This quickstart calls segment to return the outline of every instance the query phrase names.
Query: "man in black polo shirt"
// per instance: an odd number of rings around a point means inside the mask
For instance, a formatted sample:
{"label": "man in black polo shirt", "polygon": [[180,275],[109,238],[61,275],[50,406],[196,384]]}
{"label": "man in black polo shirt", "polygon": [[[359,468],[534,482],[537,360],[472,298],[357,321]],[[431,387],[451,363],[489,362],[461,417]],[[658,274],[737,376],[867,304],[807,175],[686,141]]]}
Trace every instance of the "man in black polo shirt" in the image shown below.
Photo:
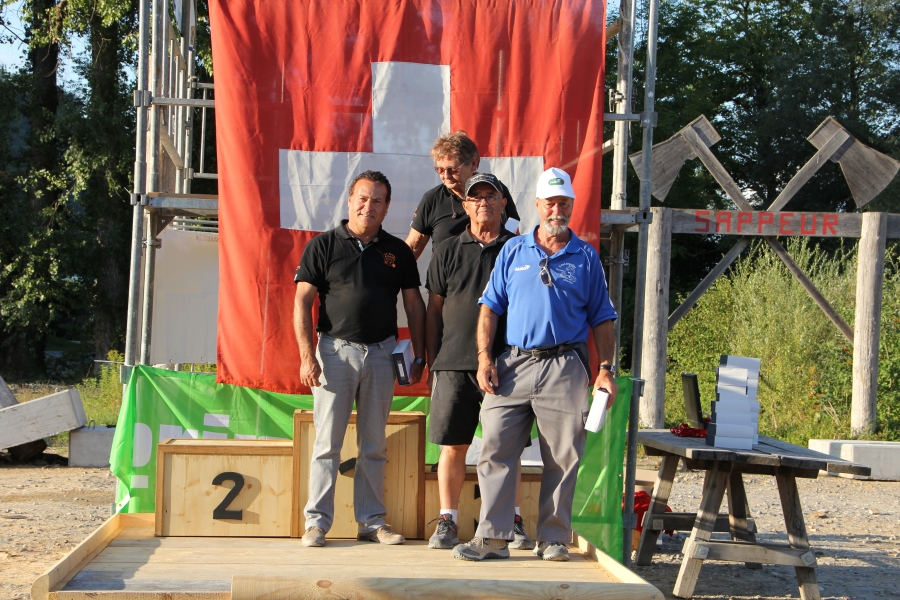
{"label": "man in black polo shirt", "polygon": [[[349,194],[349,219],[333,230],[322,233],[307,244],[295,276],[297,287],[294,308],[294,326],[301,357],[300,381],[313,389],[315,438],[309,478],[309,499],[305,508],[306,530],[301,542],[307,546],[324,546],[325,535],[333,523],[335,484],[340,461],[340,454],[354,399],[357,406],[358,455],[354,475],[354,509],[359,531],[358,539],[389,544],[402,544],[405,538],[386,527],[383,499],[386,438],[385,429],[392,402],[394,382],[392,355],[398,334],[396,300],[401,291],[416,359],[409,377],[411,384],[420,380],[424,366],[424,305],[419,290],[420,281],[413,253],[403,241],[380,229],[390,203],[391,186],[384,174],[366,170],[352,181]],[[314,350],[312,330],[312,307],[317,294],[319,298],[318,345]]]}
{"label": "man in black polo shirt", "polygon": [[[467,182],[463,206],[470,224],[461,234],[446,240],[437,247],[429,267],[426,286],[430,292],[426,320],[426,341],[433,379],[429,440],[442,446],[438,469],[439,492],[441,509],[436,530],[429,541],[430,548],[452,549],[458,542],[458,511],[459,497],[465,477],[466,454],[479,422],[480,403],[484,395],[476,380],[478,360],[475,336],[479,312],[477,302],[488,281],[500,249],[513,235],[501,225],[501,215],[507,202],[502,194],[505,187],[493,174],[475,174]],[[511,547],[530,549],[535,544],[526,534],[518,513],[515,518],[517,525],[515,539]],[[496,353],[502,352],[504,339],[495,337]],[[505,320],[498,325],[501,331],[505,330]]]}
{"label": "man in black polo shirt", "polygon": [[[445,240],[458,235],[465,231],[470,219],[462,205],[467,180],[477,171],[480,161],[477,145],[462,130],[437,138],[431,152],[436,171],[441,179],[442,183],[424,194],[416,211],[406,241],[418,260],[430,237],[435,250]],[[507,219],[515,219],[517,224],[520,218],[508,189],[500,182],[500,191],[506,200],[505,209],[501,211],[501,224],[506,224]],[[516,227],[506,227],[515,233]]]}

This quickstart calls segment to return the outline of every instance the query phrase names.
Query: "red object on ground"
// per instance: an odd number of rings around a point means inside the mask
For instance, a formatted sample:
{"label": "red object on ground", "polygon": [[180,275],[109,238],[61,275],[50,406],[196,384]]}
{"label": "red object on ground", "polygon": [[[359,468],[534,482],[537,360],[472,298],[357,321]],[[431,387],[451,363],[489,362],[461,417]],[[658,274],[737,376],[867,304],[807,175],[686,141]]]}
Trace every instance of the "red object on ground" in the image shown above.
{"label": "red object on ground", "polygon": [[[634,512],[636,516],[638,524],[636,528],[637,531],[643,531],[643,519],[645,514],[649,509],[651,500],[651,496],[646,491],[639,491],[634,494]],[[674,530],[665,530],[665,533],[669,535],[674,535]],[[673,512],[669,506],[665,507],[666,512]],[[623,511],[624,509],[624,500],[623,502]]]}
{"label": "red object on ground", "polygon": [[[373,3],[354,0],[299,0],[290,3],[255,0],[212,0],[209,5],[215,68],[220,231],[220,277],[217,381],[279,392],[310,393],[299,381],[300,357],[292,325],[295,270],[305,246],[318,232],[283,228],[281,200],[286,181],[280,166],[280,150],[314,153],[373,153],[373,64],[391,62],[449,67],[449,130],[465,129],[486,157],[540,157],[545,167],[563,167],[572,177],[577,199],[570,227],[583,239],[598,248],[604,107],[605,3],[586,0],[524,0],[516,3],[463,0],[381,0]],[[346,215],[346,191],[323,207],[305,206],[317,214]],[[395,388],[398,395],[428,395],[424,379],[419,385]],[[385,172],[391,182],[403,181],[409,173]],[[352,155],[345,164],[356,174]]]}

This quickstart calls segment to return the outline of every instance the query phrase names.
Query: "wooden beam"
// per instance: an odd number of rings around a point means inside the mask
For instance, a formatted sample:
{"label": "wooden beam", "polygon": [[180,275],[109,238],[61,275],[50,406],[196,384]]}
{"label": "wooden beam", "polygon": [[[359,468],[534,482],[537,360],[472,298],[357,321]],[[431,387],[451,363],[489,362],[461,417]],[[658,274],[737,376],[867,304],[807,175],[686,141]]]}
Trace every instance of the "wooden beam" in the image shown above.
{"label": "wooden beam", "polygon": [[160,140],[164,148],[175,166],[179,169],[184,169],[184,163],[177,150],[172,140],[164,129],[160,127]]}
{"label": "wooden beam", "polygon": [[[680,458],[675,455],[669,454],[664,457],[660,466],[647,514],[653,514],[664,513],[670,495]],[[637,550],[635,561],[635,565],[646,566],[650,565],[660,531],[653,528],[644,527],[641,533],[640,541]]]}
{"label": "wooden beam", "polygon": [[663,428],[665,420],[666,372],[667,354],[667,322],[669,311],[669,290],[671,259],[672,210],[664,208],[652,208],[653,219],[649,227],[646,280],[648,284],[644,312],[643,348],[641,373],[645,380],[645,390],[640,402],[640,422],[643,427]]}
{"label": "wooden beam", "polygon": [[621,30],[622,23],[622,19],[623,18],[619,17],[607,26],[605,34],[606,34],[606,40],[609,41],[613,37],[617,35]]}
{"label": "wooden beam", "polygon": [[[778,488],[789,542],[791,547],[805,552],[810,550],[810,546],[807,536],[799,495],[793,470],[789,468],[782,468],[776,476],[776,481]],[[813,553],[811,560],[807,554],[804,560],[805,565],[795,565],[795,572],[802,600],[820,600],[820,595],[815,568],[811,568],[815,563],[815,557]]]}
{"label": "wooden beam", "polygon": [[816,565],[814,553],[808,549],[799,549],[784,545],[766,544],[758,544],[742,541],[711,540],[685,545],[684,549],[685,559],[689,556],[702,555],[705,560],[715,560],[747,563],[752,564],[782,565],[798,567],[812,567]]}
{"label": "wooden beam", "polygon": [[673,233],[707,235],[714,234],[756,236],[762,237],[771,236],[824,237],[859,237],[862,225],[862,215],[858,213],[850,213],[746,211],[723,211],[699,209],[673,209]]}
{"label": "wooden beam", "polygon": [[[733,469],[730,475],[726,492],[728,504],[729,531],[733,540],[756,543],[755,526],[751,527],[752,519],[741,473]],[[747,568],[754,569],[761,569],[761,563],[757,561],[745,561]]]}
{"label": "wooden beam", "polygon": [[883,213],[865,213],[858,253],[858,267],[856,293],[855,326],[856,335],[853,356],[853,377],[851,419],[851,432],[856,435],[875,432],[876,425],[876,403],[878,387],[879,359],[879,350],[887,225],[887,215]]}
{"label": "wooden beam", "polygon": [[[725,491],[732,464],[730,461],[717,461],[713,469],[706,472],[700,507],[697,520],[694,528],[686,543],[686,549],[690,545],[706,542],[710,539]],[[673,590],[673,595],[689,599],[693,594],[704,559],[690,554],[685,554]]]}
{"label": "wooden beam", "polygon": [[790,256],[784,247],[775,238],[764,238],[776,254],[785,264],[795,277],[807,291],[816,303],[848,340],[852,344],[854,341],[854,332],[846,322],[832,306]]}
{"label": "wooden beam", "polygon": [[743,237],[738,241],[682,303],[677,307],[669,317],[667,325],[669,331],[671,331],[675,325],[696,303],[702,295],[731,264],[743,251],[749,244],[751,238]]}
{"label": "wooden beam", "polygon": [[818,151],[793,177],[767,210],[772,212],[779,211],[811,178],[838,150],[844,142],[850,138],[849,134],[844,130],[840,128]]}
{"label": "wooden beam", "polygon": [[[697,514],[684,512],[666,512],[662,514],[653,514],[648,511],[644,516],[643,527],[658,531],[672,530],[679,531],[692,531]],[[727,533],[731,531],[730,516],[726,514],[719,514],[716,519],[713,531],[717,533]],[[747,523],[748,531],[752,533],[756,532],[755,522],[752,518],[748,518]]]}

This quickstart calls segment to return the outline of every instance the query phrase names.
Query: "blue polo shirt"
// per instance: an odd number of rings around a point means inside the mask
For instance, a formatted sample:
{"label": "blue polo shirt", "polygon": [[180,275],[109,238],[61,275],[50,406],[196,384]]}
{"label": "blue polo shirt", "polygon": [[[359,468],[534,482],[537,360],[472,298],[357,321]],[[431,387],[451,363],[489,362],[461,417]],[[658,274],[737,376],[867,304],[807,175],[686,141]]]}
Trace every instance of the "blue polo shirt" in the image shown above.
{"label": "blue polo shirt", "polygon": [[548,264],[552,277],[553,287],[544,285],[541,280],[539,262],[547,255],[535,242],[535,229],[531,233],[511,239],[500,251],[489,281],[479,301],[497,314],[507,313],[506,344],[530,349],[588,341],[589,328],[618,317],[610,301],[604,272],[596,250],[573,234],[565,247],[551,257]]}

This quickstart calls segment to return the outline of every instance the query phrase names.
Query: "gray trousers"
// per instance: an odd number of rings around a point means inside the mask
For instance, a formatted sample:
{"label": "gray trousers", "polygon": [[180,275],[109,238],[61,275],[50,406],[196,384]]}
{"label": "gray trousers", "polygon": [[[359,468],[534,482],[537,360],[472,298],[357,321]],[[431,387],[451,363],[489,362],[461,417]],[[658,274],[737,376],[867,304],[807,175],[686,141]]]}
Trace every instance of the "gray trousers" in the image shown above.
{"label": "gray trousers", "polygon": [[[587,416],[590,378],[581,360],[574,351],[540,361],[528,355],[513,356],[508,350],[497,358],[499,383],[496,393],[485,395],[481,411],[483,445],[477,469],[482,502],[477,537],[512,540],[514,536],[514,524],[517,463],[531,432],[533,421],[537,419],[539,444],[544,465],[540,495],[537,534],[537,541],[571,543],[571,514],[577,474],[586,439],[584,424]],[[584,344],[583,355],[587,357],[587,348]]]}
{"label": "gray trousers", "polygon": [[393,399],[394,374],[391,356],[397,341],[392,337],[375,344],[364,345],[321,334],[315,354],[322,369],[321,386],[313,388],[315,439],[309,477],[309,498],[305,508],[305,529],[316,526],[328,532],[333,524],[335,486],[340,464],[340,455],[354,400],[358,406],[356,423],[358,452],[354,475],[354,510],[359,532],[372,531],[385,524],[386,509],[383,503],[385,469],[386,427]]}

